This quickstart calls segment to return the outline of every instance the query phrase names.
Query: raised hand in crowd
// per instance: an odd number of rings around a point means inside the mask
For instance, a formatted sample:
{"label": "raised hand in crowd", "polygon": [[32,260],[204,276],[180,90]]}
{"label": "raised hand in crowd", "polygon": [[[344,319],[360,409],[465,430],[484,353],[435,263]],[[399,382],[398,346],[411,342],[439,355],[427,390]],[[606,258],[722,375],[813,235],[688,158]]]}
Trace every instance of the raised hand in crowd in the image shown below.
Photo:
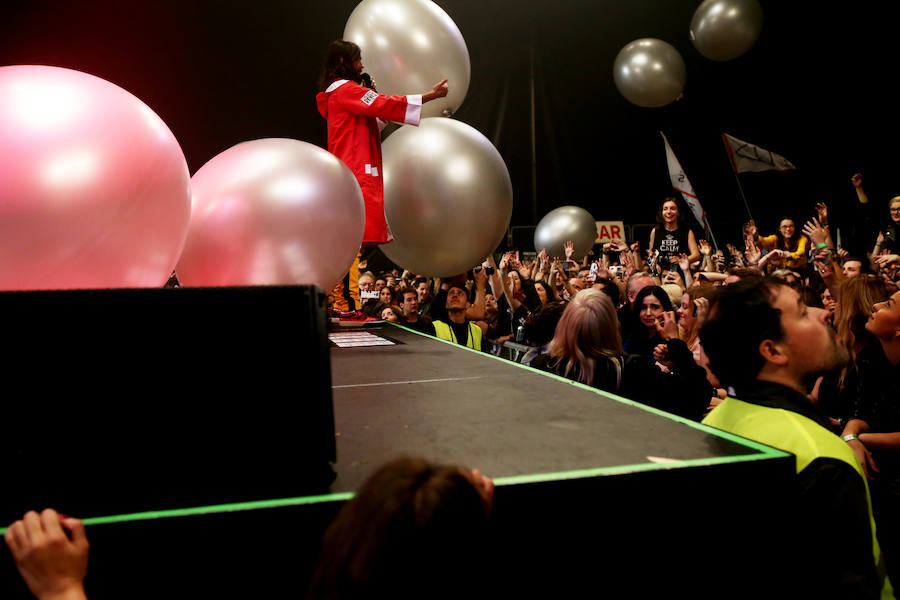
{"label": "raised hand in crowd", "polygon": [[662,280],[661,280],[663,284],[681,284],[681,279],[678,273],[674,271],[667,270],[663,272]]}
{"label": "raised hand in crowd", "polygon": [[761,250],[757,247],[753,241],[748,239],[748,242],[745,253],[748,266],[755,268],[758,266],[761,256]]}
{"label": "raised hand in crowd", "polygon": [[608,244],[610,252],[619,252],[619,253],[627,251],[629,248],[627,244],[622,240],[614,240]]}
{"label": "raised hand in crowd", "polygon": [[746,235],[751,236],[755,239],[758,237],[758,229],[755,223],[752,219],[744,225],[743,229]]}
{"label": "raised hand in crowd", "polygon": [[82,600],[86,598],[83,583],[87,570],[89,545],[82,522],[77,519],[62,516],[52,509],[47,509],[39,514],[33,511],[26,513],[23,518],[10,525],[5,534],[5,539],[19,571],[32,593],[40,600]]}
{"label": "raised hand in crowd", "polygon": [[825,244],[829,246],[833,246],[830,242],[830,235],[826,228],[814,217],[813,217],[811,221],[807,221],[802,230],[817,247],[821,244]]}
{"label": "raised hand in crowd", "polygon": [[520,260],[519,255],[519,251],[512,252],[508,262],[509,269],[512,270],[518,271]]}
{"label": "raised hand in crowd", "polygon": [[780,266],[783,262],[785,257],[789,253],[778,249],[773,249],[766,253],[766,255],[761,258],[758,263],[758,267],[760,270],[764,269],[766,265]]}
{"label": "raised hand in crowd", "polygon": [[736,247],[731,244],[727,244],[727,248],[732,258],[733,263],[737,266],[744,267],[744,259],[742,253]]}
{"label": "raised hand in crowd", "polygon": [[634,270],[636,271],[640,271],[644,269],[644,267],[640,250],[640,246],[639,242],[635,241],[630,247],[631,251],[631,257],[633,262]]}
{"label": "raised hand in crowd", "polygon": [[709,256],[712,252],[712,248],[708,241],[704,239],[698,240],[699,247],[701,254],[705,256]]}
{"label": "raised hand in crowd", "polygon": [[538,268],[537,273],[533,274],[535,281],[539,281],[548,280],[549,274],[549,267],[550,261],[545,248],[537,254],[537,262]]}
{"label": "raised hand in crowd", "polygon": [[869,200],[862,187],[863,181],[862,175],[860,173],[856,173],[851,177],[851,181],[856,191],[859,202],[863,204],[868,204]]}
{"label": "raised hand in crowd", "polygon": [[722,250],[718,250],[711,256],[715,264],[716,271],[723,273],[726,271],[726,267],[725,263],[724,254]]}
{"label": "raised hand in crowd", "polygon": [[574,255],[574,241],[566,241],[563,246],[566,260],[572,260],[572,256]]}
{"label": "raised hand in crowd", "polygon": [[513,255],[512,251],[507,251],[509,252],[504,253],[502,257],[498,266],[498,270],[502,271],[506,271],[511,260]]}
{"label": "raised hand in crowd", "polygon": [[894,254],[884,254],[875,258],[876,264],[881,268],[887,267],[892,264],[900,264],[900,255]]}
{"label": "raised hand in crowd", "polygon": [[816,205],[817,212],[819,221],[823,227],[828,227],[828,214],[827,205],[823,202],[818,202]]}
{"label": "raised hand in crowd", "polygon": [[678,265],[686,277],[690,277],[690,264],[688,254],[683,253],[678,256]]}
{"label": "raised hand in crowd", "polygon": [[632,253],[627,251],[620,253],[620,263],[624,268],[624,279],[627,280],[636,272],[635,262]]}
{"label": "raised hand in crowd", "polygon": [[697,310],[696,312],[695,321],[695,329],[699,330],[705,322],[709,308],[709,299],[702,297],[698,297],[693,302]]}
{"label": "raised hand in crowd", "polygon": [[521,262],[518,256],[516,258],[517,265],[517,269],[520,275],[523,280],[531,279],[532,271],[534,270],[535,262],[531,262],[527,261]]}
{"label": "raised hand in crowd", "polygon": [[673,339],[680,339],[680,335],[674,311],[665,311],[655,323],[657,332],[662,339],[666,341]]}

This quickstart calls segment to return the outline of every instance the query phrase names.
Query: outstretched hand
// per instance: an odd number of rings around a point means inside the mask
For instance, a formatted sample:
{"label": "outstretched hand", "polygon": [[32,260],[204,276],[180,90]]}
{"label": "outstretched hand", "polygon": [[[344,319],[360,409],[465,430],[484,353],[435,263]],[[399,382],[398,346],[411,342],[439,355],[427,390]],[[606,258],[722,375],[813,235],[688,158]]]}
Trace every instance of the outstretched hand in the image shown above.
{"label": "outstretched hand", "polygon": [[814,217],[805,224],[802,230],[810,239],[816,245],[823,243],[827,243],[828,233],[820,223],[816,217]]}
{"label": "outstretched hand", "polygon": [[443,79],[443,80],[434,85],[431,91],[422,94],[422,102],[428,102],[435,99],[445,97],[449,94],[448,79]]}

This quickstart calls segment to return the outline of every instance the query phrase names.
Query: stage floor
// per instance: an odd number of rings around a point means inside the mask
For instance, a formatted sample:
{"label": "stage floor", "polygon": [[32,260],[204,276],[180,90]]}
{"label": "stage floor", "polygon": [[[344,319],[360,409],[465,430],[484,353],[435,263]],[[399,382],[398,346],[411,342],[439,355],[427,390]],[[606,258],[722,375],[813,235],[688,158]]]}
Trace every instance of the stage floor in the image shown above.
{"label": "stage floor", "polygon": [[367,332],[397,343],[390,345],[330,348],[338,458],[333,492],[354,491],[376,466],[398,455],[409,454],[480,469],[499,485],[741,462],[786,456],[781,452],[593,388],[389,324],[363,328],[331,327],[331,339]]}

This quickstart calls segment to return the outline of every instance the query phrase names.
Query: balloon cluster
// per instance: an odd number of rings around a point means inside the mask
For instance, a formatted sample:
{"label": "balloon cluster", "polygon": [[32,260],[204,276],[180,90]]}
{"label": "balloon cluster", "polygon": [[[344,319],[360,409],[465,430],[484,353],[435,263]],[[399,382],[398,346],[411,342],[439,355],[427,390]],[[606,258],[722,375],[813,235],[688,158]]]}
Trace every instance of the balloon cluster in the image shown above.
{"label": "balloon cluster", "polygon": [[362,0],[351,14],[345,27],[344,38],[360,46],[366,68],[378,82],[380,91],[391,94],[400,94],[428,88],[436,81],[448,78],[450,91],[447,97],[424,104],[422,111],[424,118],[418,127],[404,126],[390,135],[383,144],[384,192],[385,216],[395,240],[381,248],[390,260],[414,273],[431,276],[452,276],[473,267],[496,248],[508,226],[512,210],[512,187],[507,168],[499,153],[484,135],[463,122],[439,117],[453,114],[464,100],[470,80],[470,62],[465,40],[448,14],[430,0]]}
{"label": "balloon cluster", "polygon": [[[212,158],[192,178],[175,136],[149,107],[116,85],[84,73],[52,67],[0,67],[0,290],[21,289],[163,286],[175,267],[183,285],[240,285],[314,283],[328,290],[345,274],[361,245],[365,215],[360,187],[350,170],[338,159],[320,148],[292,139],[267,139],[241,143]],[[390,253],[426,274],[451,275],[470,267],[496,247],[511,216],[512,190],[507,169],[495,148],[477,131],[461,122],[426,118],[420,128],[401,131],[386,149],[386,211],[399,238]],[[362,0],[347,21],[345,38],[357,41],[385,93],[404,93],[424,89],[446,76],[451,82],[449,95],[424,106],[424,117],[453,114],[464,100],[470,79],[470,62],[464,39],[450,17],[430,0]],[[448,246],[465,251],[450,255]]]}
{"label": "balloon cluster", "polygon": [[[684,61],[677,49],[665,41],[652,38],[644,38],[629,43],[618,54],[614,62],[613,72],[616,87],[627,100],[641,107],[658,107],[666,105],[680,98],[686,81],[686,69]],[[748,51],[760,35],[763,17],[762,9],[757,0],[706,0],[696,9],[691,22],[690,37],[695,47],[701,55],[712,60],[723,61],[734,59]]]}

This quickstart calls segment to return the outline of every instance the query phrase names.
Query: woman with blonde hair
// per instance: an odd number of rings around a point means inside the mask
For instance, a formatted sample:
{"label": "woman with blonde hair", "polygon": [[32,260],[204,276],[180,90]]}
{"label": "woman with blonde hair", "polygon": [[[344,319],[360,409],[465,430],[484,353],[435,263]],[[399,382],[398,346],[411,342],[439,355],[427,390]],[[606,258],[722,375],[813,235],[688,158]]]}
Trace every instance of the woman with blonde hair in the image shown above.
{"label": "woman with blonde hair", "polygon": [[[541,357],[540,367],[569,379],[683,416],[699,420],[711,400],[713,390],[707,381],[704,369],[696,364],[691,353],[683,341],[678,338],[677,324],[672,320],[667,320],[665,328],[669,358],[678,366],[677,374],[665,374],[657,367],[649,364],[644,357],[626,354],[623,350],[616,312],[609,297],[599,290],[588,289],[580,292],[568,303],[558,324],[547,355]],[[532,366],[540,366],[533,361]]]}
{"label": "woman with blonde hair", "polygon": [[857,387],[857,358],[870,345],[877,345],[875,338],[867,329],[866,325],[874,311],[873,306],[877,303],[887,300],[896,289],[880,278],[866,275],[861,275],[844,280],[840,285],[835,313],[835,327],[840,341],[847,349],[851,361],[841,372],[824,376],[819,388],[818,397],[819,406],[832,418],[842,421],[846,419],[851,402],[846,395]]}

